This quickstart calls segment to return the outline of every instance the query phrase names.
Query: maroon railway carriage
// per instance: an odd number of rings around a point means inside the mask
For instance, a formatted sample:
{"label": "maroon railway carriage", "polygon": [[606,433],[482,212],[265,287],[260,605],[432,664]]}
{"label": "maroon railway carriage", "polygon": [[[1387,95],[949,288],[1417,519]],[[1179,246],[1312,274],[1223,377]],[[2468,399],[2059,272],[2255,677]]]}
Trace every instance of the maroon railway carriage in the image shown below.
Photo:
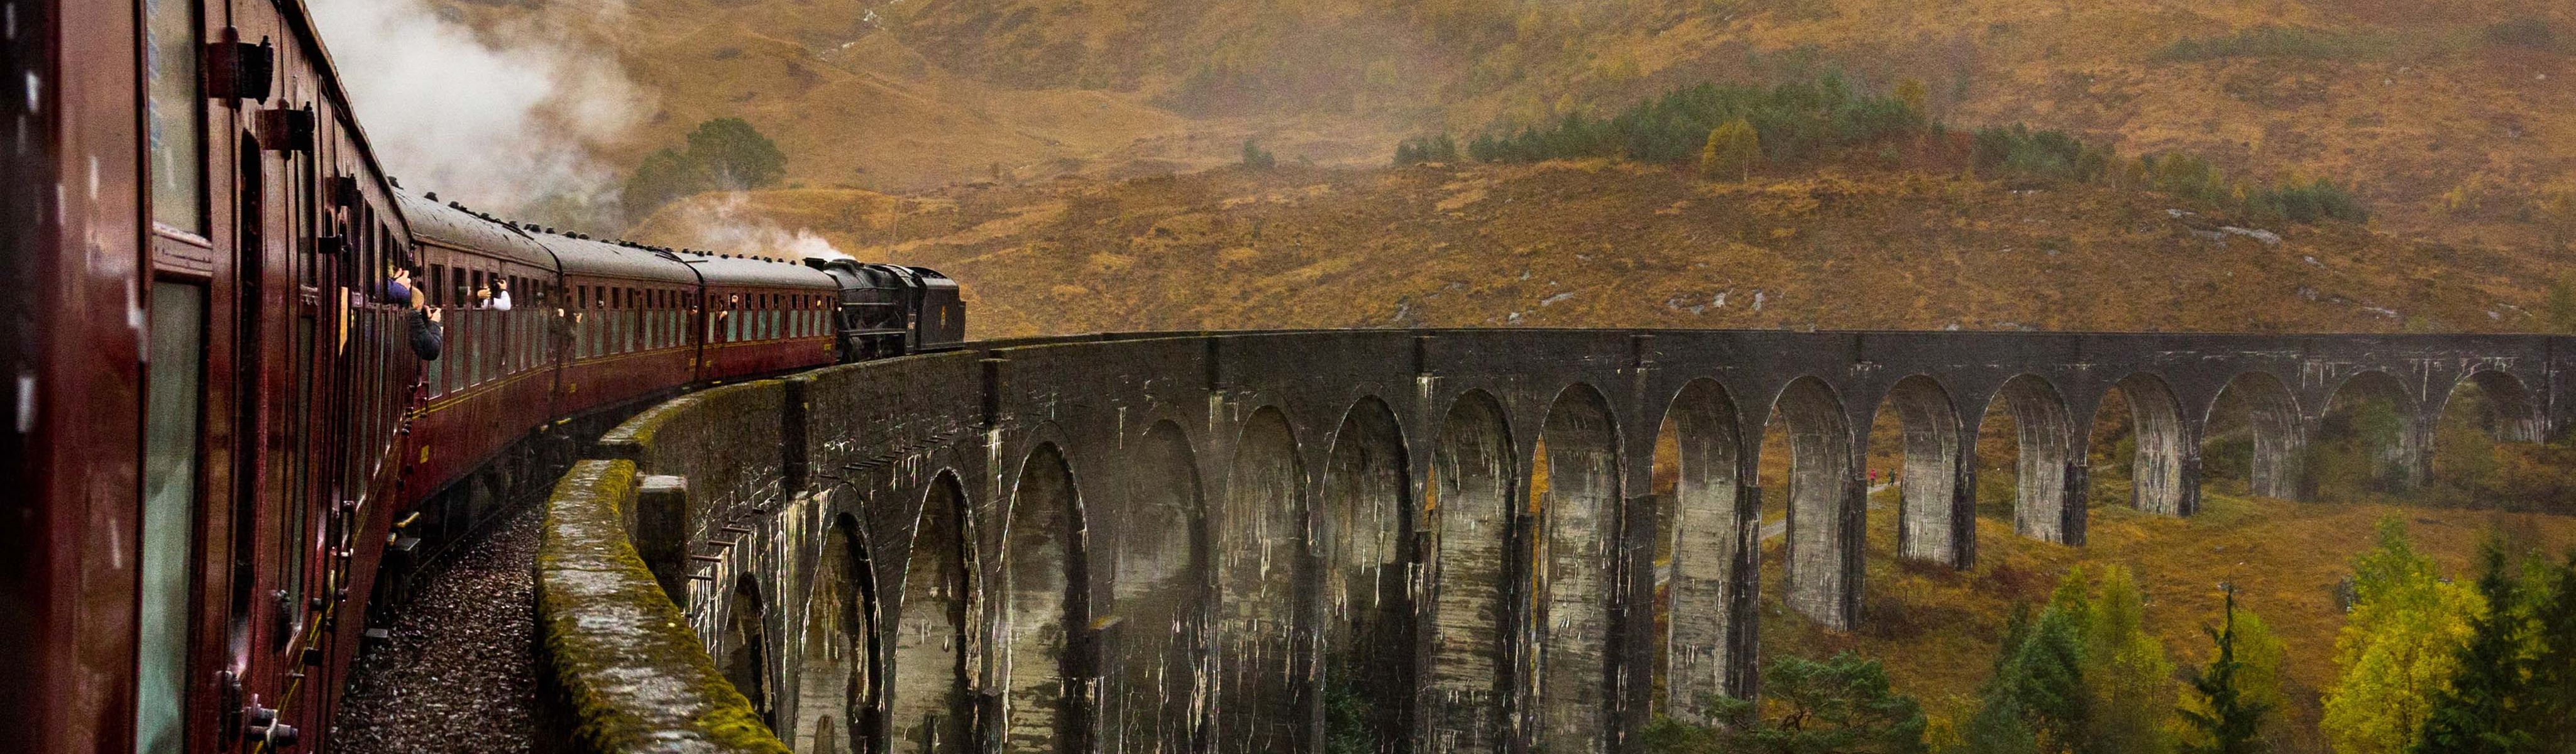
{"label": "maroon railway carriage", "polygon": [[403,314],[367,294],[384,264],[410,235],[299,4],[260,0],[12,2],[0,58],[14,83],[4,105],[14,147],[0,158],[0,225],[12,263],[0,283],[13,427],[0,440],[0,660],[0,699],[26,722],[0,727],[0,752],[225,751],[288,743],[320,724],[361,620],[354,618],[373,570],[365,531],[381,531],[391,510],[400,417],[410,406],[416,361],[391,346]]}
{"label": "maroon railway carriage", "polygon": [[556,234],[539,234],[538,239],[557,256],[562,266],[567,353],[553,416],[570,416],[657,395],[695,382],[694,303],[700,291],[699,275],[666,252]]}
{"label": "maroon railway carriage", "polygon": [[833,315],[841,286],[829,275],[803,265],[763,259],[682,254],[676,255],[704,278],[707,311],[698,375],[701,380],[717,380],[771,373],[833,362]]}
{"label": "maroon railway carriage", "polygon": [[[421,365],[421,398],[408,439],[413,451],[404,459],[427,492],[440,491],[478,467],[501,460],[504,474],[525,476],[537,470],[532,457],[500,457],[553,417],[548,405],[555,388],[552,303],[557,297],[557,264],[551,253],[521,231],[427,196],[404,193],[400,197],[414,234],[415,285],[428,306],[442,310],[444,342],[441,358]],[[499,507],[494,490],[466,490],[458,512],[434,511],[425,519],[401,515],[398,549],[409,552],[425,534],[430,541],[449,541],[451,531],[478,525]],[[493,305],[505,289],[512,308],[502,311]],[[476,297],[483,290],[495,293],[490,301]]]}
{"label": "maroon railway carriage", "polygon": [[[14,82],[0,104],[10,148],[0,150],[0,234],[11,266],[0,278],[0,377],[10,429],[0,439],[0,627],[0,704],[23,722],[0,727],[0,752],[231,752],[316,750],[371,612],[423,553],[474,530],[514,494],[540,488],[576,437],[656,398],[705,384],[829,363],[862,322],[839,278],[798,265],[609,244],[537,230],[402,192],[378,167],[300,2],[293,0],[11,0],[0,34],[0,61]],[[821,265],[898,288],[857,296],[918,303],[882,319],[963,326],[952,286],[926,290],[935,273],[842,260]],[[409,346],[412,313],[385,286],[395,267],[418,269],[414,284],[445,319],[442,358],[424,363]],[[890,353],[953,345],[957,332],[923,326]],[[513,308],[488,307],[473,292],[507,283]]]}

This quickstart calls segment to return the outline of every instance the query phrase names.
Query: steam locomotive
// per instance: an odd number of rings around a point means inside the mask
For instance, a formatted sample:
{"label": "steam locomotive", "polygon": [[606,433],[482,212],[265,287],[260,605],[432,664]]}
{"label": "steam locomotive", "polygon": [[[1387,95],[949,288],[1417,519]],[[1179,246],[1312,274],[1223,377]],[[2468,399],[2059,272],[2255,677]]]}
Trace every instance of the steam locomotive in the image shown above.
{"label": "steam locomotive", "polygon": [[[934,270],[840,259],[793,263],[618,243],[511,222],[402,188],[380,169],[300,0],[18,0],[0,25],[0,60],[9,78],[0,161],[0,346],[11,432],[0,433],[0,662],[0,705],[21,717],[0,729],[0,752],[226,752],[317,750],[351,660],[372,632],[370,606],[393,602],[413,567],[497,516],[507,501],[544,485],[578,439],[659,398],[718,382],[955,345],[966,325],[957,284]],[[414,315],[406,288],[442,314],[440,356],[425,361],[411,343]],[[397,289],[391,274],[416,267],[419,275]]]}

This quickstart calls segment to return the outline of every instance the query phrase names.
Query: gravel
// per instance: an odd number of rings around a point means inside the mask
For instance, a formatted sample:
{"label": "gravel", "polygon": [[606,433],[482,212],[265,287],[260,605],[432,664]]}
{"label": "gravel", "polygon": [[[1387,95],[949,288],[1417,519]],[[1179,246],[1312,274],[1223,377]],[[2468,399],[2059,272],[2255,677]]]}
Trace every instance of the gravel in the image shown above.
{"label": "gravel", "polygon": [[359,656],[330,737],[333,751],[342,754],[525,752],[534,750],[538,707],[534,658],[533,563],[543,506],[530,506],[427,574],[410,604],[399,606],[389,640],[370,647]]}

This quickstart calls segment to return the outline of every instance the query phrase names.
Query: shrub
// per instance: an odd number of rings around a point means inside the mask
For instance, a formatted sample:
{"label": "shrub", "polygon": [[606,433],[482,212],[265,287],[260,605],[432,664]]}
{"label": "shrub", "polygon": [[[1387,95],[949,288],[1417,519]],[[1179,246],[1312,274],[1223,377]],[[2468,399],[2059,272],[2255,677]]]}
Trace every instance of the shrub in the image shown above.
{"label": "shrub", "polygon": [[2108,149],[2090,146],[2062,130],[2033,131],[2021,123],[2008,127],[1993,127],[1979,130],[1972,139],[1972,162],[1980,172],[2010,174],[2029,177],[2086,181],[2101,177],[2112,163],[2113,155]]}
{"label": "shrub", "polygon": [[1917,754],[1925,750],[1922,740],[1927,721],[1914,698],[1893,692],[1881,663],[1844,651],[1822,661],[1783,655],[1764,669],[1764,694],[1760,701],[1718,697],[1713,705],[1726,724],[1705,727],[1659,717],[1644,731],[1642,749],[1657,754],[1716,754],[1720,752],[1774,752],[1780,754],[1833,754],[1845,752],[1881,754]]}
{"label": "shrub", "polygon": [[2207,160],[2185,153],[2165,153],[2144,158],[2142,165],[2150,187],[2170,194],[2211,204],[2220,204],[2232,199],[2233,194],[2219,170]]}
{"label": "shrub", "polygon": [[1762,157],[1771,163],[1800,164],[1813,162],[1843,151],[1928,132],[1929,121],[1917,107],[1898,97],[1870,94],[1840,73],[1827,73],[1813,80],[1766,87],[1743,84],[1704,84],[1670,90],[1659,98],[1638,102],[1607,120],[1569,112],[1547,128],[1532,126],[1487,131],[1469,142],[1468,157],[1483,162],[1530,162],[1564,158],[1621,156],[1644,162],[1689,163],[1701,155],[1713,130],[1740,119],[1753,127]]}
{"label": "shrub", "polygon": [[2535,18],[2523,18],[2496,23],[2487,27],[2484,35],[2487,42],[2495,45],[2538,50],[2549,50],[2557,47],[2553,29],[2546,20]]}
{"label": "shrub", "polygon": [[2369,214],[2347,190],[2329,180],[2319,179],[2305,184],[2294,181],[2286,185],[2259,187],[2249,191],[2246,198],[2246,212],[2259,217],[2278,218],[2303,223],[2314,223],[2327,218],[2357,222],[2367,221]]}
{"label": "shrub", "polygon": [[1439,135],[1409,138],[1398,144],[1394,165],[1401,166],[1430,162],[1449,163],[1458,161],[1460,156],[1459,148],[1454,138],[1444,133]]}

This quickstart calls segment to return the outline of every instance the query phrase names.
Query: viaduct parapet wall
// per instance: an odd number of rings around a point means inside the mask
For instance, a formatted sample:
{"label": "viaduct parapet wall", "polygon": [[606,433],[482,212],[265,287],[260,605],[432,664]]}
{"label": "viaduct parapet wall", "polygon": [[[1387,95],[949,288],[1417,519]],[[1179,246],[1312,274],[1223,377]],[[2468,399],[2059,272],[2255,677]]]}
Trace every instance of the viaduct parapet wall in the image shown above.
{"label": "viaduct parapet wall", "polygon": [[[2220,393],[2234,385],[2250,406],[2255,494],[2301,498],[2300,460],[2336,395],[2355,390],[2394,401],[2406,427],[2394,455],[2416,480],[2429,470],[2432,429],[2456,385],[2480,386],[2506,439],[2537,440],[2568,424],[2571,339],[2550,336],[2300,335],[1553,330],[1549,329],[1141,334],[984,343],[968,350],[857,364],[699,392],[644,413],[603,440],[604,454],[636,467],[626,525],[636,552],[745,703],[796,751],[1282,752],[1324,750],[1329,739],[1392,752],[1626,752],[1651,714],[1698,718],[1709,695],[1754,693],[1757,596],[1765,587],[1826,628],[1849,630],[1861,620],[1864,527],[1870,515],[1898,515],[1900,556],[1965,568],[1975,561],[1977,430],[1990,405],[2011,411],[2017,436],[2015,531],[2043,541],[2082,545],[2089,475],[2085,438],[2104,397],[2118,387],[2136,433],[2133,506],[2184,516],[2198,507],[2201,435]],[[1768,421],[1784,422],[1789,442],[1783,584],[1762,584],[1759,454]],[[1879,411],[1896,411],[1905,426],[1899,505],[1875,514],[1866,507],[1869,428]],[[549,615],[549,632],[581,629]]]}

